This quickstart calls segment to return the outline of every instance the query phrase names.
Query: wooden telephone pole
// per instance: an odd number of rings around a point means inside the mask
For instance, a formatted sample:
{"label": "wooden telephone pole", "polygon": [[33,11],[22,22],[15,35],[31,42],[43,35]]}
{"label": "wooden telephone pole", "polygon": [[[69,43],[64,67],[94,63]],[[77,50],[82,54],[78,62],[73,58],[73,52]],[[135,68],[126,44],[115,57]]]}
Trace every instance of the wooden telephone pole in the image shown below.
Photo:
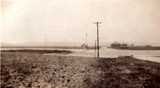
{"label": "wooden telephone pole", "polygon": [[97,47],[96,45],[97,53],[97,58],[101,57],[100,56],[99,49],[100,48],[99,45],[99,24],[101,24],[101,22],[97,22],[99,21],[95,22],[97,29],[97,45],[96,43]]}

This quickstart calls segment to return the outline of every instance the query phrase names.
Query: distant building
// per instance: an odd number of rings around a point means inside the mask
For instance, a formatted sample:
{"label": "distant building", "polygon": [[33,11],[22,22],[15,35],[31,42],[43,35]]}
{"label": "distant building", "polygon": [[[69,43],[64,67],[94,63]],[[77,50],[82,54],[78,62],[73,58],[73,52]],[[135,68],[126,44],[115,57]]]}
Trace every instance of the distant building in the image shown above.
{"label": "distant building", "polygon": [[119,48],[117,49],[121,48],[119,49],[124,49],[128,48],[128,45],[124,43],[123,44],[116,42],[113,43],[109,46],[112,48]]}
{"label": "distant building", "polygon": [[125,44],[121,44],[120,47],[120,48],[124,49],[128,48],[128,45],[124,43]]}
{"label": "distant building", "polygon": [[120,47],[121,44],[117,42],[115,42],[110,45],[112,48],[116,48]]}

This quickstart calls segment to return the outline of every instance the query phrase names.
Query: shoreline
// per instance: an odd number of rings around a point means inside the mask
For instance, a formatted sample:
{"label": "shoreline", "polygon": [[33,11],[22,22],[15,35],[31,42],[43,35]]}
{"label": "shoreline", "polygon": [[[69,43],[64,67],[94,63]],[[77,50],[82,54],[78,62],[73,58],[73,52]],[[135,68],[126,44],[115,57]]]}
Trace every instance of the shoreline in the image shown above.
{"label": "shoreline", "polygon": [[10,49],[6,50],[0,50],[2,53],[4,52],[8,53],[6,52],[10,53],[9,52],[24,53],[38,53],[42,54],[53,53],[66,54],[72,53],[72,51],[68,50],[61,50],[57,49],[47,50],[40,49],[42,50],[38,49],[21,49],[15,50]]}
{"label": "shoreline", "polygon": [[[52,55],[52,56],[56,54],[64,56],[76,56],[89,57],[93,57],[93,58],[95,57],[94,52],[94,51],[91,53],[90,54],[87,50],[83,49],[82,52],[80,49],[79,51],[70,49],[48,49],[44,48],[40,49],[36,49],[32,48],[30,49],[22,48],[24,49],[20,48],[22,49],[6,49],[0,50],[0,52],[6,52],[6,53],[8,52],[13,53],[11,52],[15,53],[13,52],[20,53],[33,53],[37,54],[35,53],[39,54]],[[158,54],[154,56],[154,54],[152,55],[147,55],[146,53],[146,57],[144,54],[140,55],[135,53],[135,54],[130,51],[130,53],[126,54],[124,54],[120,55],[122,54],[112,55],[111,54],[107,55],[102,54],[101,57],[104,58],[116,58],[120,56],[133,56],[141,60],[152,61],[152,62],[156,62],[160,63],[160,59]],[[124,51],[126,50],[123,51],[122,49],[122,53],[128,53]],[[153,52],[148,50],[147,50],[148,53]],[[137,50],[137,53],[139,53],[139,50]],[[118,51],[114,52],[117,53],[117,52]],[[120,51],[119,53],[121,53]]]}

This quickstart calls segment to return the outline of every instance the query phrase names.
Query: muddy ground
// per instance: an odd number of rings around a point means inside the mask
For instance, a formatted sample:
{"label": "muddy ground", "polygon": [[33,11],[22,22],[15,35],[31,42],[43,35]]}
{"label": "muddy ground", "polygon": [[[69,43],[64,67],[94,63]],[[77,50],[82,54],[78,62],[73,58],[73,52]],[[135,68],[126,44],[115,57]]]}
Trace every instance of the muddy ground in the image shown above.
{"label": "muddy ground", "polygon": [[17,52],[2,52],[1,55],[1,77],[0,82],[1,88],[160,88],[160,63],[139,60],[134,58],[135,57],[128,57],[106,58],[102,58],[98,59],[90,57],[78,57],[68,56],[52,55],[48,55],[39,53]]}

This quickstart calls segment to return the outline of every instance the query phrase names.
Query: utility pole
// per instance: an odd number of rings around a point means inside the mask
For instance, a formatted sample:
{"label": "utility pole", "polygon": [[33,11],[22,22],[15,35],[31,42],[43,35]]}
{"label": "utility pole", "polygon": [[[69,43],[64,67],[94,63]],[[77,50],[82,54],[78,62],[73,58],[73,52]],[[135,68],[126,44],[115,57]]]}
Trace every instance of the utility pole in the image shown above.
{"label": "utility pole", "polygon": [[99,21],[95,22],[97,29],[97,45],[96,43],[97,47],[96,45],[97,53],[97,58],[101,57],[100,56],[99,49],[100,48],[99,45],[99,24],[101,24],[101,22],[97,22]]}

